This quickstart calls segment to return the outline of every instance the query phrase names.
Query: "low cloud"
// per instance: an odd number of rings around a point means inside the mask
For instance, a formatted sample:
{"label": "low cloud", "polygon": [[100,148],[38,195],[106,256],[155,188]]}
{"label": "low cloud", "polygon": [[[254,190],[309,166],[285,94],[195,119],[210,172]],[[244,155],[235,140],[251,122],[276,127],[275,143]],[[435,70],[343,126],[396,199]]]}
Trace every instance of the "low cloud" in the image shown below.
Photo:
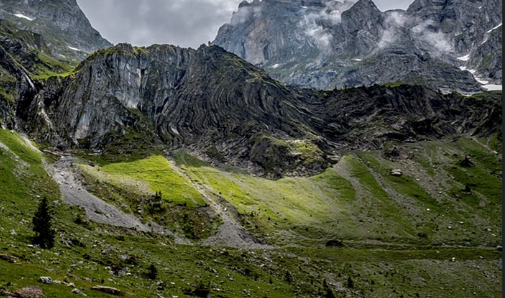
{"label": "low cloud", "polygon": [[261,6],[255,5],[246,5],[239,7],[239,8],[235,13],[234,11],[230,24],[235,26],[236,25],[242,24],[249,20],[249,19],[261,16]]}
{"label": "low cloud", "polygon": [[384,24],[384,28],[385,28],[382,32],[381,38],[377,46],[381,49],[386,47],[396,42],[401,35],[402,28],[404,28],[408,21],[407,17],[401,12],[396,11],[389,14],[386,19]]}
{"label": "low cloud", "polygon": [[436,32],[429,28],[429,27],[435,23],[431,20],[426,20],[411,28],[411,32],[415,38],[422,42],[431,46],[435,55],[440,54],[452,52],[454,49],[449,39],[445,34],[440,31]]}
{"label": "low cloud", "polygon": [[355,2],[347,1],[342,2],[334,0],[326,2],[325,7],[319,11],[305,14],[299,24],[300,27],[305,35],[311,38],[312,40],[320,50],[324,52],[329,50],[333,38],[328,28],[324,26],[326,24],[331,25],[335,25],[341,22],[341,14],[353,6]]}
{"label": "low cloud", "polygon": [[77,0],[78,4],[89,19],[93,27],[99,31],[103,37],[115,44],[123,42],[127,42],[139,46],[146,46],[157,43],[171,44],[196,48],[201,44],[213,40],[220,26],[229,21],[233,11],[237,8],[241,0],[179,0],[175,1],[157,0]]}
{"label": "low cloud", "polygon": [[383,25],[384,26],[378,46],[380,49],[385,48],[392,44],[398,42],[400,38],[405,38],[405,33],[409,34],[417,44],[434,55],[439,55],[453,51],[453,47],[448,36],[439,31],[435,31],[434,21],[430,20],[425,20],[423,21],[417,18],[406,16],[404,12],[398,11],[394,11],[389,13]]}

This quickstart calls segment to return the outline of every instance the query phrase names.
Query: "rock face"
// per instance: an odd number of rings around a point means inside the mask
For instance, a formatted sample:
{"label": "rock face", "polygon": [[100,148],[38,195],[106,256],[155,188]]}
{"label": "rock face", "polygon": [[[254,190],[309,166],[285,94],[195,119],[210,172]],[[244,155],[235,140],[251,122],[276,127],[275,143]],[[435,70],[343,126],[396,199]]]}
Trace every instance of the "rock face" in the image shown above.
{"label": "rock face", "polygon": [[0,117],[0,127],[12,129],[16,128],[16,116],[17,102],[21,94],[31,94],[32,97],[36,92],[36,86],[30,78],[29,72],[36,69],[39,59],[36,50],[41,52],[48,51],[41,36],[28,31],[21,30],[4,20],[0,20]]}
{"label": "rock face", "polygon": [[21,95],[18,102],[25,107],[17,115],[18,125],[36,139],[63,148],[75,147],[105,150],[113,143],[132,138],[137,143],[161,144],[169,150],[183,149],[210,161],[229,163],[268,177],[317,173],[330,165],[341,150],[380,148],[386,140],[412,141],[465,134],[488,135],[497,131],[501,124],[501,107],[498,94],[488,94],[485,100],[453,94],[444,95],[426,87],[403,85],[393,88],[378,85],[325,92],[284,86],[268,76],[265,72],[217,46],[203,46],[196,50],[166,45],[158,45],[142,48],[121,44],[110,49],[98,51],[80,64],[75,74],[64,79],[53,77],[40,84],[35,94],[29,93]]}
{"label": "rock face", "polygon": [[243,1],[229,23],[222,26],[213,44],[218,45],[256,65],[264,68],[274,77],[288,84],[326,89],[399,82],[428,85],[445,91],[456,90],[467,92],[479,91],[481,87],[474,78],[472,73],[495,84],[501,84],[501,13],[501,0],[465,1],[428,1],[423,0],[415,1],[406,11],[400,10],[381,12],[371,0],[361,0],[356,2],[327,0],[313,1],[281,1],[277,0],[261,1],[256,0],[250,3]]}
{"label": "rock face", "polygon": [[14,0],[0,0],[0,19],[5,19],[11,22],[21,29],[27,30],[38,34],[44,36],[45,40],[51,51],[52,55],[60,59],[67,59],[79,62],[92,52],[99,49],[111,46],[111,43],[101,37],[100,33],[93,28],[84,14],[80,9],[75,0],[54,0],[50,1],[28,0],[24,1]]}
{"label": "rock face", "polygon": [[[377,85],[325,92],[286,86],[273,79],[263,70],[216,46],[203,46],[196,50],[166,45],[156,45],[140,48],[125,44],[97,51],[83,61],[70,73],[63,75],[49,75],[55,66],[47,62],[42,54],[50,52],[44,36],[17,28],[3,20],[0,24],[0,69],[2,76],[0,82],[0,123],[3,127],[22,130],[37,140],[61,149],[86,148],[117,154],[131,153],[155,145],[167,150],[184,149],[199,157],[212,162],[228,163],[274,179],[283,175],[301,175],[318,173],[337,161],[341,150],[380,148],[385,141],[412,141],[465,134],[488,135],[497,131],[501,124],[501,109],[498,93],[465,98],[457,94],[444,95],[426,87],[402,85],[392,88]],[[352,31],[353,26],[373,26],[357,19],[357,23],[348,25],[347,31]],[[301,4],[322,8],[322,2],[313,1]],[[41,67],[47,70],[42,77],[37,75]],[[273,6],[291,2],[270,1]],[[356,46],[356,40],[350,40],[351,48]],[[346,16],[350,9],[341,14],[344,20]],[[380,11],[376,10],[377,18],[381,17]]]}

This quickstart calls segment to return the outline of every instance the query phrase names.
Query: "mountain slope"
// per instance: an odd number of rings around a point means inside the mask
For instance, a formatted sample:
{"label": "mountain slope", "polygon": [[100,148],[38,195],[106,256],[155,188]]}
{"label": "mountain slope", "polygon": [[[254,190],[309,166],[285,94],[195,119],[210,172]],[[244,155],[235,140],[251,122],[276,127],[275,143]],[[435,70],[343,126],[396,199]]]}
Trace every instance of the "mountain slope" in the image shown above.
{"label": "mountain slope", "polygon": [[29,31],[34,32],[43,36],[51,51],[51,55],[61,60],[68,60],[74,63],[80,61],[92,52],[113,45],[109,42],[101,37],[100,33],[93,28],[86,17],[80,9],[75,0],[40,1],[36,0],[23,1],[11,0],[0,0],[0,18],[8,20],[20,28]]}
{"label": "mountain slope", "polygon": [[[494,40],[485,48],[491,52],[484,54],[478,51],[479,44],[489,41],[490,30],[501,22],[500,1],[458,1],[444,6],[445,1],[415,1],[407,11],[399,10],[380,12],[371,0],[360,0],[355,3],[347,1],[264,1],[242,2],[230,22],[221,27],[213,44],[221,46],[250,62],[266,69],[273,77],[289,84],[326,89],[399,82],[427,85],[444,91],[457,90],[464,92],[475,92],[481,89],[472,74],[474,69],[481,69],[476,75],[495,84],[501,84],[501,64],[496,62],[501,56],[501,43]],[[474,65],[488,55],[485,66],[473,65],[472,73],[459,69],[464,66],[469,69],[472,64],[457,59],[471,53]]]}
{"label": "mountain slope", "polygon": [[79,65],[75,74],[62,79],[54,78],[47,80],[36,97],[24,96],[20,101],[26,108],[19,112],[22,127],[40,141],[64,148],[72,147],[105,149],[128,137],[132,140],[128,146],[141,146],[135,139],[162,145],[172,149],[182,148],[210,160],[230,163],[270,177],[297,172],[314,173],[320,172],[333,163],[341,151],[347,148],[379,148],[389,139],[413,141],[462,134],[486,136],[496,132],[501,121],[499,100],[496,95],[489,94],[489,99],[477,102],[474,98],[465,99],[456,94],[443,95],[427,88],[403,85],[393,88],[376,86],[328,92],[286,87],[271,78],[262,70],[215,46],[202,46],[198,50],[184,49],[168,45],[137,48],[123,44],[96,53]]}
{"label": "mountain slope", "polygon": [[[501,294],[501,241],[502,237],[501,166],[501,92],[486,92],[467,97],[457,93],[444,94],[428,87],[400,84],[322,91],[285,86],[268,76],[266,72],[216,46],[187,49],[166,45],[139,47],[123,44],[95,52],[73,69],[48,56],[44,37],[2,21],[0,25],[0,285],[0,296],[30,296],[67,297],[81,293],[95,297],[111,297],[102,290],[138,297],[207,297],[324,297],[440,297],[451,291],[455,297],[495,297]],[[54,211],[55,247],[48,251],[29,244],[33,233],[30,221],[41,198],[47,198]],[[41,276],[52,277],[53,284],[41,283]],[[36,144],[17,132],[27,132]],[[354,26],[367,26],[363,18]],[[303,5],[321,5],[315,0]]]}

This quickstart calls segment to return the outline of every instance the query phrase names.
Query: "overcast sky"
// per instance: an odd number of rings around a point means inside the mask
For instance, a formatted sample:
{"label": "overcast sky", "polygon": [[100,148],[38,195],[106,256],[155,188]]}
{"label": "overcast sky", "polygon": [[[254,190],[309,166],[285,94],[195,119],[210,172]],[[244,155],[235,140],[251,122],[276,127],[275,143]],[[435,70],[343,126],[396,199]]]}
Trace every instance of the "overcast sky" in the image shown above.
{"label": "overcast sky", "polygon": [[[197,48],[203,43],[214,40],[220,26],[230,21],[233,11],[236,11],[241,0],[77,0],[79,5],[95,29],[99,31],[102,36],[114,44],[125,42],[139,46],[146,46],[154,44],[172,44],[187,47]],[[373,0],[377,7],[383,11],[395,8],[406,9],[413,0]]]}

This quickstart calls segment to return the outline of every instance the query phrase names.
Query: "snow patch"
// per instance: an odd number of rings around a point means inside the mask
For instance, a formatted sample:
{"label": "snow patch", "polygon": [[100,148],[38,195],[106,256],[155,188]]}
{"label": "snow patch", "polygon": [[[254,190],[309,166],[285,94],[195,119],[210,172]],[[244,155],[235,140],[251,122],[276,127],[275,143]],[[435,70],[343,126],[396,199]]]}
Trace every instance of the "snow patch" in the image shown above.
{"label": "snow patch", "polygon": [[275,64],[271,67],[274,69],[278,68],[280,65],[281,64]]}
{"label": "snow patch", "polygon": [[488,85],[483,85],[482,87],[488,91],[493,91],[500,90],[501,92],[502,88],[502,85],[486,84]]}
{"label": "snow patch", "polygon": [[363,60],[362,59],[356,58],[351,60],[355,61],[359,62]]}
{"label": "snow patch", "polygon": [[82,51],[79,49],[74,47],[68,46],[69,49],[76,51]]}
{"label": "snow patch", "polygon": [[[489,91],[500,90],[502,90],[502,85],[488,84],[490,82],[486,80],[480,78],[475,75],[476,71],[477,70],[472,69],[468,69],[467,71],[471,73],[476,81],[481,84],[483,88]],[[459,69],[466,70],[466,67],[463,66]]]}
{"label": "snow patch", "polygon": [[470,54],[467,54],[467,55],[459,57],[457,57],[458,60],[463,61],[468,61],[470,57]]}
{"label": "snow patch", "polygon": [[467,67],[463,66],[458,67],[460,68],[460,70],[464,71],[467,69],[465,68]]}
{"label": "snow patch", "polygon": [[26,19],[30,21],[33,21],[34,19],[22,14],[18,13],[13,15],[19,18],[23,18]]}
{"label": "snow patch", "polygon": [[475,76],[474,75],[475,80],[482,85],[485,85],[489,83],[489,81],[481,79]]}
{"label": "snow patch", "polygon": [[502,24],[501,22],[500,24],[487,31],[487,33],[490,33],[503,25]]}

